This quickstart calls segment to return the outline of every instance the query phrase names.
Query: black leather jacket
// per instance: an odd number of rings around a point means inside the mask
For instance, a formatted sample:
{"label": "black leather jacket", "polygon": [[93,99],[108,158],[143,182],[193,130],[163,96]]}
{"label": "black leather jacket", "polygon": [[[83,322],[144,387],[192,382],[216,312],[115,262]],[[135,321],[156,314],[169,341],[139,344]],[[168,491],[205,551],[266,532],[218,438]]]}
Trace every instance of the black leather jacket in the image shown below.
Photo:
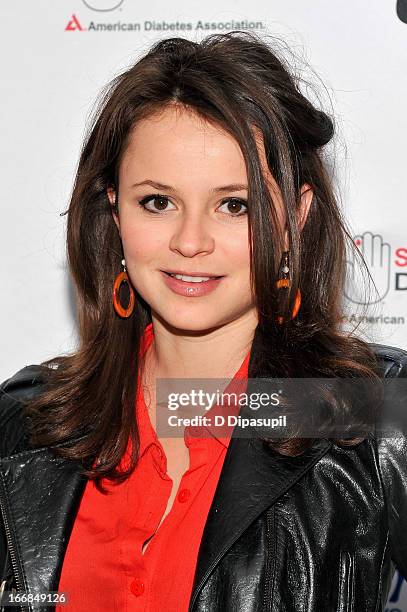
{"label": "black leather jacket", "polygon": [[[371,436],[354,448],[339,447],[327,439],[317,439],[312,447],[300,456],[288,458],[267,451],[260,441],[247,438],[231,438],[218,487],[207,519],[199,553],[189,612],[326,612],[335,611],[378,612],[384,610],[396,565],[403,576],[407,576],[407,438],[400,432],[400,437],[379,439]],[[41,366],[27,366],[0,386],[0,498],[2,521],[0,525],[0,577],[12,573],[18,589],[33,593],[57,590],[64,555],[86,481],[79,473],[79,466],[73,462],[53,456],[48,448],[30,449],[23,431],[20,399],[30,399],[41,387]],[[407,377],[407,351],[378,344],[374,347],[379,356],[386,376]],[[6,540],[11,553],[12,564],[8,572],[5,562]],[[24,610],[50,610],[54,608],[28,604]]]}

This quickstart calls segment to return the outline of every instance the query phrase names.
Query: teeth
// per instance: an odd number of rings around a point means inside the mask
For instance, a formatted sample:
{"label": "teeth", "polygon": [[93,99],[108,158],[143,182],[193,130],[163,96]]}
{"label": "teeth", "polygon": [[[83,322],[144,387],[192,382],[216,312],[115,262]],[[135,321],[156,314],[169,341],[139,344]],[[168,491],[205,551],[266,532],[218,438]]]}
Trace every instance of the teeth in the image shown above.
{"label": "teeth", "polygon": [[175,274],[169,274],[172,276],[180,280],[182,280],[188,282],[204,282],[210,279],[211,278],[216,278],[214,277],[202,277],[190,276]]}

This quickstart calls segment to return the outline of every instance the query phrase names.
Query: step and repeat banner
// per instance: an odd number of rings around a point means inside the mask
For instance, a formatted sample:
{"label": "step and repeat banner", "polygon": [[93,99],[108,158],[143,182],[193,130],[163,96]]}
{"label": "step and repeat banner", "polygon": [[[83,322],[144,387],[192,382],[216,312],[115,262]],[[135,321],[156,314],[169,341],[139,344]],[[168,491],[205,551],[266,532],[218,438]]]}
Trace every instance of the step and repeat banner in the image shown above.
{"label": "step and repeat banner", "polygon": [[[203,4],[177,0],[170,3],[133,0],[39,0],[20,2],[4,0],[0,8],[2,34],[1,163],[2,219],[0,233],[2,298],[0,302],[2,345],[0,360],[0,380],[4,380],[22,367],[74,349],[77,340],[73,289],[67,272],[65,252],[65,217],[60,215],[67,209],[82,140],[95,100],[105,84],[145,52],[153,42],[164,37],[183,36],[198,41],[210,33],[243,30],[276,37],[285,42],[298,59],[308,95],[336,116],[337,132],[332,148],[338,194],[357,245],[365,256],[376,294],[368,300],[357,292],[358,282],[347,290],[344,325],[354,329],[367,340],[407,348],[407,213],[405,144],[407,133],[407,0],[350,2],[315,0],[250,0],[208,0]],[[396,572],[387,607],[388,612],[407,611],[407,584]]]}

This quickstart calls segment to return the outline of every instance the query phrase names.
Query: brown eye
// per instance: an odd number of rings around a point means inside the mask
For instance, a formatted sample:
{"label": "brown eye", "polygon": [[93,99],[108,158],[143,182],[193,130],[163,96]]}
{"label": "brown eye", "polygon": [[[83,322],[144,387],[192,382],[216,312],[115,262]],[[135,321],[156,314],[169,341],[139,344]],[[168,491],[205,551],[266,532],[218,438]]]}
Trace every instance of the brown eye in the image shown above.
{"label": "brown eye", "polygon": [[[139,201],[139,205],[149,212],[156,213],[162,212],[167,210],[166,205],[167,207],[169,201],[167,197],[157,194],[147,196]],[[152,201],[153,202],[152,207],[148,208],[147,204]]]}
{"label": "brown eye", "polygon": [[[221,206],[225,206],[226,205],[229,212],[232,213],[230,216],[241,216],[247,213],[247,204],[245,201],[235,198],[230,198],[232,199],[225,200]],[[242,207],[245,209],[242,211]]]}

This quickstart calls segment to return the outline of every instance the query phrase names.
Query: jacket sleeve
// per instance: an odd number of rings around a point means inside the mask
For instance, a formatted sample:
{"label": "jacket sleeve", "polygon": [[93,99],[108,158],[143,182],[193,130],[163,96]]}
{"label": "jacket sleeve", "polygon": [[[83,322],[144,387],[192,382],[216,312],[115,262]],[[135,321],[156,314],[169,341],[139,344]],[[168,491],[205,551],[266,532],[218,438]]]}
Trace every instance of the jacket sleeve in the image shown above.
{"label": "jacket sleeve", "polygon": [[399,350],[397,356],[393,355],[394,362],[386,373],[386,377],[396,377],[403,380],[397,381],[396,389],[403,395],[399,398],[402,411],[402,426],[395,433],[394,437],[384,437],[376,439],[379,467],[385,494],[387,501],[389,528],[389,540],[392,559],[402,575],[407,579],[407,437],[406,433],[407,421],[407,351]]}

